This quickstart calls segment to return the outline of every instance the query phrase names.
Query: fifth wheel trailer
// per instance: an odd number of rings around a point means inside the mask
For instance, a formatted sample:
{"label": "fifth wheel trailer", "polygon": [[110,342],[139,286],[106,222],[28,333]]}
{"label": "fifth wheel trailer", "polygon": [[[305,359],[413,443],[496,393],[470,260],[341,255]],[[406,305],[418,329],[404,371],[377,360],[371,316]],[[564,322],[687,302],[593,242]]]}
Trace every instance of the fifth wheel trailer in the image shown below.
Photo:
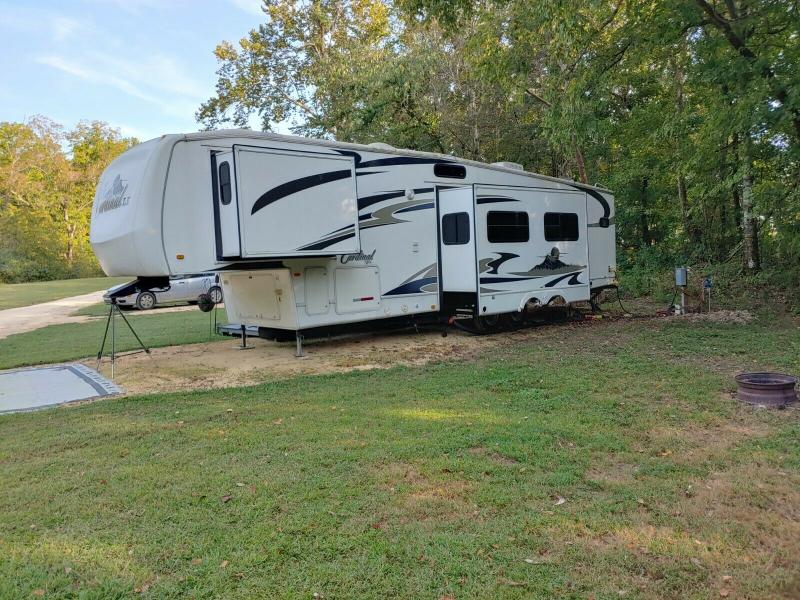
{"label": "fifth wheel trailer", "polygon": [[608,190],[530,173],[512,163],[485,164],[443,155],[396,149],[384,144],[358,145],[240,130],[229,130],[165,136],[137,145],[116,159],[102,174],[94,201],[90,239],[103,270],[110,276],[137,276],[133,287],[146,287],[178,274],[219,271],[229,321],[259,328],[266,333],[302,332],[389,318],[465,318],[481,331],[491,330],[502,319],[518,320],[526,310],[551,303],[571,303],[589,300],[594,293],[616,284],[614,197]]}

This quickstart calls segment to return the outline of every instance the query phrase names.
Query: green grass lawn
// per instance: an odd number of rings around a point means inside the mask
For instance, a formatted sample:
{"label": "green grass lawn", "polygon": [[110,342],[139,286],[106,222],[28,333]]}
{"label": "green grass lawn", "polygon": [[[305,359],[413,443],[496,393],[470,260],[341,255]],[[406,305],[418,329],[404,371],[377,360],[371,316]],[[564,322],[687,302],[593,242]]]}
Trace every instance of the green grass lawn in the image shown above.
{"label": "green grass lawn", "polygon": [[128,281],[130,278],[118,278],[98,277],[92,278],[61,280],[15,284],[0,284],[0,310],[45,302],[106,289],[114,285]]}
{"label": "green grass lawn", "polygon": [[[32,331],[13,335],[0,340],[0,369],[4,369],[28,365],[62,362],[93,356],[98,352],[107,320],[101,317],[86,322],[52,325]],[[208,341],[211,337],[219,339],[217,334],[210,335],[210,318],[213,313],[205,313],[195,310],[159,314],[158,310],[150,311],[129,311],[124,314],[142,340],[151,347],[185,344]],[[116,316],[116,351],[123,351],[138,348],[138,344],[120,316]],[[217,309],[217,323],[227,323],[225,309]],[[108,313],[98,309],[96,314],[103,315]],[[108,344],[106,354],[111,350]]]}
{"label": "green grass lawn", "polygon": [[800,330],[795,322],[769,320],[743,325],[694,323],[667,319],[552,327],[494,348],[468,362],[293,379],[246,388],[113,399],[73,408],[0,417],[0,598],[98,598],[362,598],[797,598],[800,594],[800,410],[758,411],[731,400],[732,372],[753,367],[800,372]]}
{"label": "green grass lawn", "polygon": [[[109,309],[109,305],[102,303],[98,303],[83,307],[73,312],[72,315],[79,316],[107,316]],[[127,316],[131,311],[128,311],[125,316]],[[157,312],[149,313],[150,314],[157,314]],[[140,311],[140,314],[147,314]]]}

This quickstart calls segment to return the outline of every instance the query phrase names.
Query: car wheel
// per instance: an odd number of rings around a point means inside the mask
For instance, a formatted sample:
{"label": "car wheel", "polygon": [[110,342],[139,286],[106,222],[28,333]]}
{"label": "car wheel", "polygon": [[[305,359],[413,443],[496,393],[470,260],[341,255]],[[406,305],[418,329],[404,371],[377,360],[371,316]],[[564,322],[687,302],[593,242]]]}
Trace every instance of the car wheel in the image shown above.
{"label": "car wheel", "polygon": [[136,302],[136,306],[141,310],[146,310],[154,308],[156,304],[156,299],[154,295],[150,292],[143,292],[138,295]]}
{"label": "car wheel", "polygon": [[223,294],[222,289],[218,286],[213,286],[208,289],[208,294],[211,300],[214,304],[218,304],[222,303],[223,299]]}

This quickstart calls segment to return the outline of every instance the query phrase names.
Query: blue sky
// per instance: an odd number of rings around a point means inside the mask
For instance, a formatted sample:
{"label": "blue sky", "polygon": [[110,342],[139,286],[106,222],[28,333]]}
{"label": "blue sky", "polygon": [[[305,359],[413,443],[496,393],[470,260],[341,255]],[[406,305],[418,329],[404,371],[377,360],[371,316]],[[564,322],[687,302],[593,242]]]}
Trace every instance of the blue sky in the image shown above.
{"label": "blue sky", "polygon": [[264,19],[259,0],[84,0],[11,2],[0,0],[0,56],[4,57],[3,73],[0,82],[0,121],[23,121],[36,114],[44,115],[68,127],[82,119],[106,121],[126,134],[144,140],[166,133],[196,131],[199,127],[193,115],[201,103],[213,94],[218,64],[212,52],[219,41],[227,40],[235,43]]}

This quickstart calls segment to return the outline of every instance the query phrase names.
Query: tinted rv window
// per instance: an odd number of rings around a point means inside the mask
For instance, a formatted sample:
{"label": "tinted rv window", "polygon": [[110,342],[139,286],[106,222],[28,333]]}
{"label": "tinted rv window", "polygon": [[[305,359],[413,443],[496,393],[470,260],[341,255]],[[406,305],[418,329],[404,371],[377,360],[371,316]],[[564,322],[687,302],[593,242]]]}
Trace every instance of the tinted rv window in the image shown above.
{"label": "tinted rv window", "polygon": [[442,240],[445,245],[461,245],[469,243],[470,239],[469,215],[465,212],[447,214],[442,217]]}
{"label": "tinted rv window", "polygon": [[229,163],[227,161],[221,163],[219,167],[219,181],[221,198],[221,202],[224,206],[230,204],[232,197],[232,189],[230,171]]}
{"label": "tinted rv window", "polygon": [[466,168],[462,165],[458,165],[446,163],[438,163],[434,165],[434,173],[435,177],[464,179],[466,176]]}
{"label": "tinted rv window", "polygon": [[544,233],[546,241],[577,241],[579,238],[578,215],[574,213],[544,213]]}
{"label": "tinted rv window", "polygon": [[529,218],[527,212],[495,211],[490,211],[487,215],[487,235],[489,243],[504,243],[525,242],[529,241]]}

